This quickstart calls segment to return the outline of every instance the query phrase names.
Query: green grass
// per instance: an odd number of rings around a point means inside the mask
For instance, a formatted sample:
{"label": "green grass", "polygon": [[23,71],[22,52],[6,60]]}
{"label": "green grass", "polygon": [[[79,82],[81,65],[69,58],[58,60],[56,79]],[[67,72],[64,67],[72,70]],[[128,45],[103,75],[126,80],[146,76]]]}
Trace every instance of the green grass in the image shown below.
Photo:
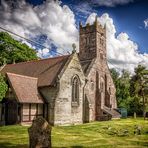
{"label": "green grass", "polygon": [[[86,147],[107,148],[144,148],[148,147],[148,120],[146,121],[145,121],[141,118],[137,119],[125,119],[109,121],[99,122],[94,122],[86,124],[73,126],[53,127],[52,130],[52,146],[55,147],[64,147],[79,148]],[[17,148],[24,148],[28,147],[28,136],[27,131],[28,127],[21,126],[17,125],[18,126],[6,126],[0,127],[0,148],[14,147]],[[137,125],[141,126],[142,130],[141,131],[141,135],[134,135],[134,129],[135,125]]]}

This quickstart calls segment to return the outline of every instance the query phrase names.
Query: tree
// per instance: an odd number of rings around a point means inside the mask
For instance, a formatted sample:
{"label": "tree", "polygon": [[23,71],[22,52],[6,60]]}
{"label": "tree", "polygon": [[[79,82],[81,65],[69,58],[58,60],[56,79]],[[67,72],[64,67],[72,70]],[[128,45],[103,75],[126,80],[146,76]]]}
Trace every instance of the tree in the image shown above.
{"label": "tree", "polygon": [[[4,32],[0,32],[0,66],[4,65],[5,64],[9,64],[14,63],[27,61],[31,60],[38,59],[38,58],[34,49],[32,49],[25,44],[23,44],[20,42],[12,38],[8,33]],[[2,100],[5,95],[6,92],[8,87],[7,86],[6,81],[5,83],[4,78],[1,74],[0,77],[0,100]]]}
{"label": "tree", "polygon": [[36,51],[33,49],[32,49],[25,44],[23,44],[20,42],[12,38],[8,33],[4,32],[0,32],[0,66],[5,65],[3,64],[8,64],[16,62],[16,63],[18,62],[22,62],[32,60],[38,59],[37,54],[36,56]]}
{"label": "tree", "polygon": [[5,81],[3,76],[0,74],[0,101],[4,98],[7,91],[8,87]]}
{"label": "tree", "polygon": [[139,98],[139,103],[141,100],[143,107],[143,115],[145,120],[146,115],[146,111],[148,103],[148,70],[146,69],[147,68],[141,65],[138,65],[137,69],[136,67],[135,70],[135,75],[132,76],[131,81],[131,86],[130,88],[131,96],[138,98],[137,97]]}
{"label": "tree", "polygon": [[119,108],[124,108],[128,109],[128,101],[130,98],[130,94],[129,90],[130,86],[130,75],[128,71],[124,70],[123,70],[121,75],[119,75],[119,73],[114,69],[109,70],[111,71],[111,73],[114,83],[116,87],[116,91],[117,103]]}

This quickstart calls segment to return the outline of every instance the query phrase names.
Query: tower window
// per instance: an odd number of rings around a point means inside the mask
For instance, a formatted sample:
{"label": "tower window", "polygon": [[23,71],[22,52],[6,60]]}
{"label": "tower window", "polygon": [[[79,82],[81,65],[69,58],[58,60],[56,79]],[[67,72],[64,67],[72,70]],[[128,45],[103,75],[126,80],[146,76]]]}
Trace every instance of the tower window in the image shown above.
{"label": "tower window", "polygon": [[79,77],[77,75],[73,77],[72,82],[72,103],[74,103],[78,105],[79,103],[79,96],[80,82]]}
{"label": "tower window", "polygon": [[90,37],[86,37],[85,40],[85,44],[88,45],[90,44]]}
{"label": "tower window", "polygon": [[103,92],[103,86],[104,88],[103,83],[102,81],[100,88],[101,88],[101,92]]}
{"label": "tower window", "polygon": [[91,89],[93,92],[94,88],[94,83],[95,82],[91,81]]}
{"label": "tower window", "polygon": [[103,53],[100,53],[100,59],[103,60]]}

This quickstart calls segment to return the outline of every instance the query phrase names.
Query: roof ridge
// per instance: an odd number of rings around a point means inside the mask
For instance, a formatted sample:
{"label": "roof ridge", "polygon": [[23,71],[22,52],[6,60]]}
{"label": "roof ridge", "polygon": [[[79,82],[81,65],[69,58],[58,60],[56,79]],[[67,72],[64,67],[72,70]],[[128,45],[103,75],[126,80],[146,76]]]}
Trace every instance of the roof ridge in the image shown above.
{"label": "roof ridge", "polygon": [[8,73],[5,74],[9,75],[13,75],[25,78],[36,79],[37,79],[39,78],[27,76],[18,74],[6,72]]}
{"label": "roof ridge", "polygon": [[0,72],[6,65],[6,64],[1,66],[0,67]]}
{"label": "roof ridge", "polygon": [[6,64],[5,66],[9,65],[10,66],[16,65],[19,64],[25,64],[37,62],[43,61],[51,59],[55,59],[63,57],[67,57],[71,55],[70,53],[69,55],[65,55],[61,56],[53,57],[43,59],[35,60],[28,61],[15,63],[16,64]]}

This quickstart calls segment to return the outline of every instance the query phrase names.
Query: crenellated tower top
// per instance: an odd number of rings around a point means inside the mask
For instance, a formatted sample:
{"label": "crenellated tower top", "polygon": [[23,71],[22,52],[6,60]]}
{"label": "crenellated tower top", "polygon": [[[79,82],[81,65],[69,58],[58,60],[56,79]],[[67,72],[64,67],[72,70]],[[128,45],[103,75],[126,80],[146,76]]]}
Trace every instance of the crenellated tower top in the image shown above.
{"label": "crenellated tower top", "polygon": [[106,27],[102,27],[102,25],[98,22],[97,17],[96,18],[93,24],[91,26],[89,23],[84,26],[80,23],[79,29],[80,27],[79,38],[80,42],[79,47],[80,45],[79,50],[80,48],[79,55],[81,60],[86,60],[95,58],[99,58],[100,60],[104,60],[106,57]]}

